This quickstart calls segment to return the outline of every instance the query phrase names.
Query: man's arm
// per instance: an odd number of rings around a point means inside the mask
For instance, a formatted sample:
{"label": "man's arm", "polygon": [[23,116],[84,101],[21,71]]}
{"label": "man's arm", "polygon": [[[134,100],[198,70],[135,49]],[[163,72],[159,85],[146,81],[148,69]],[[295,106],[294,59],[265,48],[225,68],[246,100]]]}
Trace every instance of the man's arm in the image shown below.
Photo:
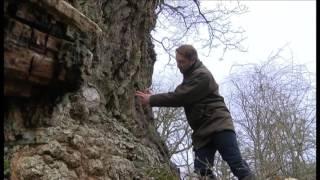
{"label": "man's arm", "polygon": [[187,82],[183,83],[176,88],[174,92],[163,93],[149,96],[149,104],[152,106],[175,107],[176,107],[188,105],[200,100],[208,94],[210,90],[209,86],[210,78],[207,74],[203,73],[198,73],[200,74],[195,75],[195,77],[190,78],[191,80]]}

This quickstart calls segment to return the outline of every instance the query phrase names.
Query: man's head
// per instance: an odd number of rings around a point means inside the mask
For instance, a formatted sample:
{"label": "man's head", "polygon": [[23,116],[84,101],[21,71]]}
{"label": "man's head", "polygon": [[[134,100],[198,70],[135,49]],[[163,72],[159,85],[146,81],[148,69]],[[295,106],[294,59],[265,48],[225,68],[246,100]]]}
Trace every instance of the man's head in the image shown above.
{"label": "man's head", "polygon": [[196,49],[191,45],[182,45],[176,49],[176,59],[177,65],[181,73],[183,73],[187,71],[198,59],[198,57]]}

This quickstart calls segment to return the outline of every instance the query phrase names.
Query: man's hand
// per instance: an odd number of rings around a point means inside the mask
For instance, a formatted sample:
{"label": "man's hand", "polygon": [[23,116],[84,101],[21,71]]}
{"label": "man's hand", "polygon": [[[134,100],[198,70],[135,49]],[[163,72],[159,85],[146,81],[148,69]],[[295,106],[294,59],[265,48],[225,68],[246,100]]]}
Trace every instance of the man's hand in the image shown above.
{"label": "man's hand", "polygon": [[143,91],[136,91],[135,95],[139,97],[143,105],[148,105],[149,103],[150,95],[151,97],[152,93],[149,89],[147,89]]}

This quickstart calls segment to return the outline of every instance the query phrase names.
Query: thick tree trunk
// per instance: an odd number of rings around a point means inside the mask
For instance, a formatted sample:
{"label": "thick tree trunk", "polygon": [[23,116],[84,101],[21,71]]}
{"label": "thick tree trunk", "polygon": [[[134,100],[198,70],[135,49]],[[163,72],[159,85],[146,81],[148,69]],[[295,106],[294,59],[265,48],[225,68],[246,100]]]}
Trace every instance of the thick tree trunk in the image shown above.
{"label": "thick tree trunk", "polygon": [[150,36],[150,32],[155,25],[156,17],[154,13],[158,1],[142,0],[71,0],[67,2],[60,0],[40,0],[20,1],[5,1],[5,100],[6,106],[4,123],[5,143],[5,163],[10,163],[10,179],[148,179],[152,177],[169,177],[170,171],[167,148],[159,137],[154,126],[150,108],[143,108],[134,96],[135,90],[147,88],[151,83],[153,67],[156,58]]}

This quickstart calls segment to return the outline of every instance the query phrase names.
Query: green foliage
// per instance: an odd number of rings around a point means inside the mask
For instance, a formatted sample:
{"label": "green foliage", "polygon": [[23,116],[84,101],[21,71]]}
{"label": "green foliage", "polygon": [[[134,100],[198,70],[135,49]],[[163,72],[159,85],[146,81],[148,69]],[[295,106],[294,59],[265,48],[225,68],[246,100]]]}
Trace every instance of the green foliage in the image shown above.
{"label": "green foliage", "polygon": [[4,160],[4,164],[3,168],[4,166],[4,171],[3,172],[4,176],[8,176],[10,172],[10,161],[5,159]]}
{"label": "green foliage", "polygon": [[179,177],[175,174],[168,168],[164,167],[159,167],[161,168],[151,168],[147,169],[147,176],[151,178],[154,178],[156,180],[179,180]]}

